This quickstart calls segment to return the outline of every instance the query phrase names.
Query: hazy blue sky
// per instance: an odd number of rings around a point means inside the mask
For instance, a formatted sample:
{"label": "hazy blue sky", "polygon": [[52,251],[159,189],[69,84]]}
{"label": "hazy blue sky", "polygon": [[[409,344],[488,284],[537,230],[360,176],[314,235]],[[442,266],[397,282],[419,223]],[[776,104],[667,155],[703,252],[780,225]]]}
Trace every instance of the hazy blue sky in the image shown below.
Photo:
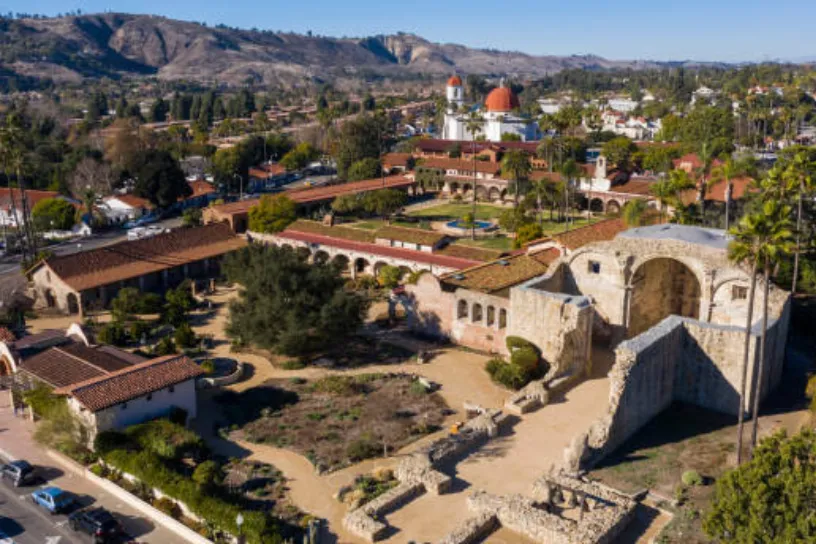
{"label": "hazy blue sky", "polygon": [[286,0],[79,0],[0,0],[0,12],[19,11],[51,14],[79,9],[86,13],[108,11],[151,13],[181,19],[274,30],[308,31],[333,36],[363,36],[400,31],[413,32],[434,41],[460,43],[471,46],[560,55],[592,53],[615,59],[639,58],[665,60],[724,60],[729,61],[816,58],[816,0],[569,0],[468,0]]}

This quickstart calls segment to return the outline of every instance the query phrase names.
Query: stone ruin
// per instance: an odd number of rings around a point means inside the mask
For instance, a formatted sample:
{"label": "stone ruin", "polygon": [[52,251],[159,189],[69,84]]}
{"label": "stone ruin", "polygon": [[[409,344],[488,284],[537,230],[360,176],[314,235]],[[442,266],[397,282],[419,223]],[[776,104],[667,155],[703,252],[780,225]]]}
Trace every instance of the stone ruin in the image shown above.
{"label": "stone ruin", "polygon": [[437,495],[446,493],[451,489],[452,478],[438,470],[439,467],[454,460],[496,436],[508,416],[497,410],[487,410],[480,407],[473,407],[480,414],[468,421],[460,428],[457,434],[451,434],[435,441],[426,447],[401,460],[395,471],[395,475],[400,484],[377,498],[348,513],[342,521],[346,529],[369,542],[375,542],[383,538],[388,532],[388,525],[382,520],[385,515],[426,492]]}
{"label": "stone ruin", "polygon": [[633,518],[636,502],[631,498],[596,483],[591,483],[559,473],[541,477],[534,483],[531,498],[520,495],[500,496],[478,491],[468,497],[468,506],[475,514],[442,540],[439,544],[468,544],[482,539],[501,526],[542,544],[611,544]]}

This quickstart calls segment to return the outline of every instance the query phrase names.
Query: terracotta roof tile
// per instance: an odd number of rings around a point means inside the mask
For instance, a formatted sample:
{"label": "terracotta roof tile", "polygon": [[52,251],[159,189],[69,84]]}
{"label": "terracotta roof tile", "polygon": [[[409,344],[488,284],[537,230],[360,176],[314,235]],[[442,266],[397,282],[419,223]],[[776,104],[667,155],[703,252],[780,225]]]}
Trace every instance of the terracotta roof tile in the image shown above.
{"label": "terracotta roof tile", "polygon": [[461,171],[472,172],[475,164],[475,170],[480,173],[496,175],[500,172],[501,168],[500,164],[486,161],[471,161],[460,159],[438,158],[428,158],[423,160],[421,166],[428,168],[433,168],[447,170],[457,170]]}
{"label": "terracotta roof tile", "polygon": [[113,348],[102,351],[99,347],[90,347],[80,343],[72,343],[61,346],[50,348],[24,360],[20,364],[20,369],[40,380],[54,387],[63,387],[122,370],[146,359]]}
{"label": "terracotta roof tile", "polygon": [[369,243],[375,243],[375,232],[371,230],[350,227],[338,226],[327,226],[319,222],[300,219],[288,226],[284,232],[297,232],[315,234],[333,238]]}
{"label": "terracotta roof tile", "polygon": [[243,238],[235,236],[227,224],[215,223],[202,227],[177,229],[146,239],[122,242],[103,247],[66,256],[51,258],[44,262],[56,275],[75,290],[80,291],[116,282],[175,267],[206,258],[219,256],[247,245]]}
{"label": "terracotta roof tile", "polygon": [[388,153],[383,156],[382,161],[383,165],[390,168],[397,167],[407,167],[409,163],[413,157],[410,153]]}
{"label": "terracotta roof tile", "polygon": [[501,257],[503,253],[500,251],[472,246],[456,243],[452,243],[436,251],[436,254],[487,262],[495,260]]}
{"label": "terracotta roof tile", "polygon": [[[435,153],[446,152],[458,144],[464,151],[470,152],[473,142],[462,140],[452,140],[424,138],[418,140],[415,145],[415,149],[421,152],[426,152]],[[496,149],[501,151],[509,149],[520,149],[534,155],[540,142],[536,141],[530,142],[475,142],[475,150],[479,152],[489,148]]]}
{"label": "terracotta roof tile", "polygon": [[577,249],[587,244],[600,241],[606,241],[611,240],[621,232],[628,230],[622,218],[614,218],[601,221],[597,223],[563,233],[553,235],[552,238],[568,249],[573,250]]}
{"label": "terracotta roof tile", "polygon": [[614,185],[610,188],[609,192],[634,195],[650,195],[651,193],[652,181],[636,179],[630,179],[622,184]]}
{"label": "terracotta roof tile", "polygon": [[[13,190],[13,199],[16,207],[19,211],[22,201],[22,192],[18,189],[10,189],[6,187],[0,189],[0,208],[8,210],[11,204]],[[26,200],[29,210],[41,200],[49,198],[55,198],[60,196],[59,192],[52,191],[26,190]]]}
{"label": "terracotta roof tile", "polygon": [[384,226],[376,231],[375,235],[375,239],[385,239],[430,246],[434,246],[446,238],[444,234],[431,230],[417,229],[393,226]]}
{"label": "terracotta roof tile", "polygon": [[216,191],[212,184],[206,181],[202,180],[195,180],[188,183],[192,191],[191,195],[185,198],[181,198],[180,200],[195,198],[211,194],[216,192]]}
{"label": "terracotta roof tile", "polygon": [[442,276],[440,281],[451,286],[474,290],[492,294],[496,294],[529,279],[542,275],[547,272],[547,265],[525,254],[515,255]]}
{"label": "terracotta roof tile", "polygon": [[16,337],[13,332],[6,327],[0,327],[0,342],[9,343],[16,341]]}
{"label": "terracotta roof tile", "polygon": [[203,370],[186,355],[171,355],[150,360],[131,366],[110,374],[94,377],[79,383],[57,389],[54,393],[72,396],[84,407],[93,413],[195,378],[204,374]]}

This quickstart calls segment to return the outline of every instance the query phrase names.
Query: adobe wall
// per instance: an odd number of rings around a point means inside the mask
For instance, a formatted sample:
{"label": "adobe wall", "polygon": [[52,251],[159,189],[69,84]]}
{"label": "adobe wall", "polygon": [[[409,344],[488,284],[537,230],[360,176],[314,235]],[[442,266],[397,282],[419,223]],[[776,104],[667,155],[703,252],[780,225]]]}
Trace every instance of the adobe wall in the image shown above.
{"label": "adobe wall", "polygon": [[593,305],[587,297],[573,296],[541,290],[540,285],[550,283],[550,277],[532,279],[510,290],[510,303],[512,310],[508,334],[521,337],[535,344],[541,351],[543,358],[551,364],[551,368],[545,379],[563,376],[576,375],[589,368],[592,339]]}
{"label": "adobe wall", "polygon": [[[587,436],[588,451],[574,456],[590,463],[595,462],[618,447],[650,420],[675,401],[681,401],[728,414],[737,414],[745,335],[743,327],[715,325],[676,316],[670,316],[648,331],[619,345],[616,351],[616,361],[610,373],[610,395],[608,413],[593,424]],[[784,351],[789,319],[789,305],[785,304],[779,319],[769,319],[764,366],[763,388],[760,394],[760,401],[778,386],[784,366]],[[754,369],[759,355],[760,327],[758,323],[753,327],[749,348],[749,366],[746,381],[746,411],[750,411],[753,401]]]}

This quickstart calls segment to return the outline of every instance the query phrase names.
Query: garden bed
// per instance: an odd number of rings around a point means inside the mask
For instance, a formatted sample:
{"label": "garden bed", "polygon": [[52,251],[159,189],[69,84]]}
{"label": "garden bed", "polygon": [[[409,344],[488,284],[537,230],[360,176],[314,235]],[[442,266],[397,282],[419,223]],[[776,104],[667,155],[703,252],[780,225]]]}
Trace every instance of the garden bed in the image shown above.
{"label": "garden bed", "polygon": [[428,392],[414,377],[403,374],[364,374],[355,376],[331,376],[312,381],[296,378],[288,380],[271,380],[263,385],[240,393],[226,392],[216,398],[223,408],[235,438],[291,449],[305,456],[320,470],[331,471],[365,459],[390,453],[439,428],[449,410],[440,395]]}

